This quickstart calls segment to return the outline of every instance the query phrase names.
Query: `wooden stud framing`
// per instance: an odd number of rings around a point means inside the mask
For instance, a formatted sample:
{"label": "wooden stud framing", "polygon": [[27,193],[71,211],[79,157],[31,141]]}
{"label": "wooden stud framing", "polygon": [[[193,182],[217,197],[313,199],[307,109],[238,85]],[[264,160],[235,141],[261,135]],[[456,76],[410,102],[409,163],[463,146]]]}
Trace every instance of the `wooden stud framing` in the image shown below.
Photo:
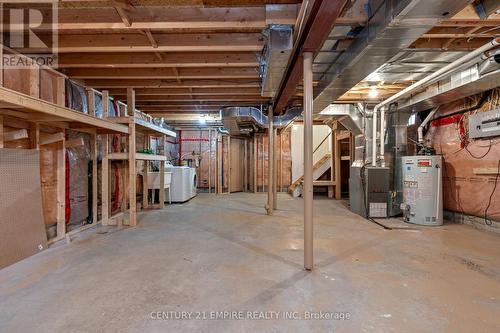
{"label": "wooden stud framing", "polygon": [[[144,161],[143,164],[143,203],[142,201],[143,208],[148,208],[149,204],[149,194],[148,179],[149,165],[149,161]],[[150,139],[149,135],[145,135],[144,138],[144,145],[146,149],[150,147],[149,146]]]}
{"label": "wooden stud framing", "polygon": [[136,148],[136,131],[134,119],[135,117],[135,94],[133,88],[127,88],[127,110],[129,118],[129,146],[129,156],[128,154],[129,162],[129,201],[130,199],[129,208],[129,218],[129,222],[130,226],[136,226],[137,222],[136,217],[137,210],[136,201],[136,164],[135,160]]}
{"label": "wooden stud framing", "polygon": [[0,148],[4,148],[4,138],[3,140],[4,132],[4,118],[1,114],[0,116]]}
{"label": "wooden stud framing", "polygon": [[282,192],[283,190],[283,132],[280,132],[279,134],[280,148],[280,155],[279,170],[280,174],[279,181],[279,191]]}
{"label": "wooden stud framing", "polygon": [[208,132],[209,138],[209,148],[208,167],[208,187],[210,195],[212,193],[211,182],[212,174],[211,170],[212,158],[212,132],[210,128],[209,128]]}
{"label": "wooden stud framing", "polygon": [[65,140],[59,142],[58,146],[57,157],[57,237],[62,238],[66,233],[66,220],[65,216],[66,204],[66,165],[65,158],[66,160],[66,155]]}
{"label": "wooden stud framing", "polygon": [[165,173],[165,161],[160,161],[160,165],[159,170],[160,174],[159,178],[160,178],[159,200],[159,208],[164,208],[165,196],[165,189],[164,185],[165,179],[164,181]]}
{"label": "wooden stud framing", "polygon": [[97,150],[97,134],[93,133],[90,137],[91,154],[92,162],[92,224],[96,224],[98,220],[98,169],[97,165],[98,161]]}
{"label": "wooden stud framing", "polygon": [[56,80],[56,104],[63,106],[65,105],[65,100],[66,96],[65,91],[65,77],[59,76],[58,76]]}
{"label": "wooden stud framing", "polygon": [[229,136],[227,136],[227,164],[228,162],[227,168],[228,172],[227,183],[227,193],[231,193],[231,137]]}
{"label": "wooden stud framing", "polygon": [[247,153],[248,145],[248,139],[244,139],[244,151],[243,162],[244,160],[243,167],[244,177],[243,181],[244,187],[243,192],[247,192],[248,188],[248,162],[247,164],[248,158],[248,151]]}
{"label": "wooden stud framing", "polygon": [[335,142],[335,147],[334,151],[335,157],[334,156],[335,180],[335,199],[340,200],[341,198],[341,167],[340,163],[341,159],[341,153],[340,149],[341,145],[340,143],[341,141],[339,138],[339,132],[337,128],[334,132]]}
{"label": "wooden stud framing", "polygon": [[[31,66],[29,70],[29,79],[28,83],[29,89],[29,95],[38,98],[40,95],[40,70],[38,66]],[[58,104],[63,105],[58,101],[57,105]],[[58,93],[61,90],[57,89]]]}
{"label": "wooden stud framing", "polygon": [[110,183],[109,178],[110,180],[109,173],[110,161],[107,156],[104,156],[102,160],[102,174],[101,178],[102,188],[102,206],[101,211],[102,209],[102,215],[101,219],[102,221],[102,225],[109,225],[110,207],[109,205],[110,201]]}
{"label": "wooden stud framing", "polygon": [[257,137],[256,134],[253,138],[253,154],[252,152],[253,160],[253,173],[252,171],[253,179],[253,192],[256,193],[257,193],[257,182],[258,162],[258,150]]}

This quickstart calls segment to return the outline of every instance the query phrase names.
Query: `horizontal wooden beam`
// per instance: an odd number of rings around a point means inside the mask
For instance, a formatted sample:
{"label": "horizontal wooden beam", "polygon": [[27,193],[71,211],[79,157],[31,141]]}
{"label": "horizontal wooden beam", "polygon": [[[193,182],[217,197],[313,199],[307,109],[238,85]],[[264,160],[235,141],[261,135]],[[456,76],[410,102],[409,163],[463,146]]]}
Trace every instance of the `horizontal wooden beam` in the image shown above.
{"label": "horizontal wooden beam", "polygon": [[[241,30],[260,31],[270,24],[294,24],[296,19],[297,5],[279,5],[236,7],[192,7],[184,6],[180,7],[162,6],[140,6],[130,7],[126,9],[120,8],[63,8],[58,11],[58,31],[71,30],[99,30],[114,29],[127,30],[142,29],[171,31],[184,30],[192,31],[207,30]],[[118,9],[120,15],[116,15]]]}
{"label": "horizontal wooden beam", "polygon": [[[155,106],[176,107],[184,107],[188,106],[200,108],[206,106],[216,106],[221,107],[228,106],[228,101],[223,100],[219,101],[209,100],[211,101],[195,101],[138,101],[136,104],[138,109],[145,107]],[[240,105],[252,105],[261,104],[253,101],[239,101]]]}
{"label": "horizontal wooden beam", "polygon": [[177,80],[147,79],[130,79],[126,80],[122,79],[108,79],[104,80],[94,79],[84,80],[86,86],[97,88],[124,88],[128,87],[141,88],[184,88],[188,87],[195,88],[251,88],[260,87],[259,80],[246,80],[231,79],[230,81],[224,80],[183,80],[180,84]]}
{"label": "horizontal wooden beam", "polygon": [[240,96],[222,96],[218,95],[200,96],[183,96],[157,95],[141,95],[136,97],[136,102],[143,101],[159,101],[182,102],[193,102],[218,101],[222,102],[239,101],[256,101],[261,102],[270,100],[269,98],[258,95]]}
{"label": "horizontal wooden beam", "polygon": [[429,33],[421,35],[421,38],[474,38],[481,38],[486,39],[484,38],[491,39],[497,36],[496,35],[492,33],[474,33],[470,34],[464,33]]}
{"label": "horizontal wooden beam", "polygon": [[[131,8],[131,2],[135,6],[167,6],[171,7],[182,6],[195,6],[199,7],[201,6],[210,7],[219,6],[231,7],[254,6],[264,6],[270,1],[266,0],[132,0],[134,1],[126,0],[63,0],[59,1],[59,8],[92,8],[115,7],[120,6],[124,8]],[[282,4],[296,4],[298,0],[280,0],[278,1],[273,1]]]}
{"label": "horizontal wooden beam", "polygon": [[80,79],[112,79],[114,78],[125,79],[210,79],[224,78],[225,79],[254,79],[258,80],[259,76],[257,68],[250,68],[246,67],[244,68],[183,68],[179,69],[171,68],[150,68],[102,69],[87,69],[81,68],[64,70],[64,73],[71,78]]}
{"label": "horizontal wooden beam", "polygon": [[[134,90],[136,95],[136,96],[145,95],[150,95],[195,96],[212,96],[221,95],[225,96],[240,95],[260,95],[261,89],[256,87],[252,88],[205,88],[191,88],[177,88],[173,89],[167,88],[138,88]],[[114,88],[109,90],[109,94],[113,96],[124,97],[127,95],[126,88]]]}
{"label": "horizontal wooden beam", "polygon": [[149,114],[154,117],[161,117],[165,114],[169,114],[188,113],[197,113],[195,114],[204,113],[210,113],[219,114],[220,110],[220,108],[208,109],[201,109],[197,110],[187,109],[180,109],[170,110],[160,109],[161,108],[157,109],[145,110],[141,109],[142,112]]}
{"label": "horizontal wooden beam", "polygon": [[58,55],[58,67],[63,68],[149,68],[172,67],[178,68],[189,67],[256,67],[260,64],[257,60],[257,54],[253,52],[212,53],[161,53],[161,60],[153,53],[135,53],[131,54],[125,53],[98,53],[94,54],[70,53]]}
{"label": "horizontal wooden beam", "polygon": [[[218,33],[196,34],[155,34],[154,37],[159,47],[152,46],[146,35],[141,33],[117,34],[63,34],[58,36],[58,46],[57,50],[58,54],[69,53],[90,53],[97,52],[101,53],[114,52],[167,52],[260,52],[263,46],[264,38],[260,33]],[[19,49],[19,51],[29,53],[46,52],[51,50],[40,48],[31,48],[26,50]],[[42,41],[52,37],[50,35],[38,35]]]}
{"label": "horizontal wooden beam", "polygon": [[63,132],[59,132],[51,134],[47,133],[42,133],[41,131],[40,136],[40,145],[45,145],[57,142],[64,140],[64,134]]}
{"label": "horizontal wooden beam", "polygon": [[490,19],[486,20],[474,19],[451,19],[447,20],[444,20],[440,22],[438,26],[443,27],[463,27],[467,26],[469,27],[473,26],[490,27],[495,27],[500,26],[500,19]]}
{"label": "horizontal wooden beam", "polygon": [[3,141],[6,142],[19,140],[28,138],[29,137],[27,129],[19,129],[17,130],[6,132],[3,133]]}
{"label": "horizontal wooden beam", "polygon": [[451,41],[447,38],[420,38],[413,43],[410,47],[412,49],[420,49],[418,48],[427,49],[451,50],[470,51],[474,50],[485,44],[485,39],[461,39],[451,40]]}

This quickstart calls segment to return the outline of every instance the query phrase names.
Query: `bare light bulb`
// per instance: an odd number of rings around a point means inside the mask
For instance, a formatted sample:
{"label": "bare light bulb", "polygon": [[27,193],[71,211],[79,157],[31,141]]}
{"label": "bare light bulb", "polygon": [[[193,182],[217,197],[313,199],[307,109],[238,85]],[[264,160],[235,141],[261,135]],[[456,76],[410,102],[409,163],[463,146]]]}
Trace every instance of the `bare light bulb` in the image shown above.
{"label": "bare light bulb", "polygon": [[372,86],[371,88],[370,86],[369,92],[368,94],[369,98],[373,99],[378,97],[379,94],[377,89],[376,86]]}

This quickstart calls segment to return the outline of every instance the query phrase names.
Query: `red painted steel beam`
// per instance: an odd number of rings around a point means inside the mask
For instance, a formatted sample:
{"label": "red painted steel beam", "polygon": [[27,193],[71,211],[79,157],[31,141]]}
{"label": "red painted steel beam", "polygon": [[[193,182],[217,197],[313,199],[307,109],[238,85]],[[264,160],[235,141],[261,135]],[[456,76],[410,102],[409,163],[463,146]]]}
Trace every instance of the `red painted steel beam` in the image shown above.
{"label": "red painted steel beam", "polygon": [[324,42],[328,37],[335,22],[341,13],[347,1],[348,0],[316,0],[313,4],[305,26],[292,56],[292,60],[288,69],[280,90],[275,99],[275,113],[280,114],[295,92],[297,86],[300,82],[303,75],[302,71],[303,65],[302,52],[313,52],[314,56],[320,50]]}

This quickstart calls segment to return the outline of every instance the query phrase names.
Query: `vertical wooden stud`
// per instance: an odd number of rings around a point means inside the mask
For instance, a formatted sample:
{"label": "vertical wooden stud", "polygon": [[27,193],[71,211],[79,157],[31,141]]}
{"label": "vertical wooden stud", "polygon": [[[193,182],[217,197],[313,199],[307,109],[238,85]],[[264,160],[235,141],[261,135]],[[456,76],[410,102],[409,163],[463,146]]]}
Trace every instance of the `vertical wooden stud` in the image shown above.
{"label": "vertical wooden stud", "polygon": [[159,199],[159,206],[162,210],[164,208],[165,196],[165,161],[160,161],[160,166],[159,170],[160,174],[160,180]]}
{"label": "vertical wooden stud", "polygon": [[248,163],[249,165],[248,158],[248,151],[247,153],[248,145],[248,140],[246,139],[245,138],[243,142],[244,148],[243,166],[244,168],[244,177],[243,181],[244,185],[244,192],[247,192],[248,186]]}
{"label": "vertical wooden stud", "polygon": [[285,133],[281,132],[280,133],[279,137],[280,145],[280,152],[279,171],[279,191],[282,192],[283,190],[283,134]]}
{"label": "vertical wooden stud", "polygon": [[340,166],[341,160],[341,154],[340,150],[341,144],[340,145],[341,140],[339,140],[338,135],[339,134],[338,130],[335,130],[334,137],[335,135],[335,160],[334,158],[335,164],[335,184],[336,182],[335,191],[335,199],[340,200],[341,198],[341,164]]}
{"label": "vertical wooden stud", "polygon": [[87,88],[88,104],[88,114],[95,117],[96,116],[95,111],[95,95],[94,90],[89,88],[88,90]]}
{"label": "vertical wooden stud", "polygon": [[257,193],[257,181],[258,163],[258,151],[257,138],[259,138],[255,135],[253,139],[253,192],[256,193]]}
{"label": "vertical wooden stud", "polygon": [[40,70],[38,66],[34,65],[29,68],[29,76],[28,83],[29,95],[34,97],[39,98],[40,94]]}
{"label": "vertical wooden stud", "polygon": [[30,143],[31,149],[35,149],[39,150],[40,146],[40,127],[39,123],[32,123],[31,125],[30,132],[30,136],[29,134],[30,139]]}
{"label": "vertical wooden stud", "polygon": [[231,141],[230,136],[227,136],[227,158],[228,166],[227,168],[228,172],[227,183],[228,188],[227,193],[231,193]]}
{"label": "vertical wooden stud", "polygon": [[[149,161],[144,160],[146,161],[143,161],[143,208],[148,208],[149,206],[149,192],[148,181]],[[150,147],[150,140],[151,140],[150,136],[146,134],[144,137],[144,148],[149,149]]]}
{"label": "vertical wooden stud", "polygon": [[65,106],[65,100],[66,96],[65,87],[65,77],[59,75],[56,79],[56,96],[55,100],[57,105]]}
{"label": "vertical wooden stud", "polygon": [[93,224],[97,223],[98,217],[98,177],[97,172],[98,174],[97,162],[98,164],[97,157],[97,134],[93,133],[90,137],[92,160],[92,222]]}
{"label": "vertical wooden stud", "polygon": [[212,132],[210,128],[208,130],[209,141],[208,139],[209,147],[208,168],[208,187],[209,193],[212,193],[211,184],[211,178],[212,174],[211,173],[212,155]]}
{"label": "vertical wooden stud", "polygon": [[136,132],[134,115],[135,105],[135,92],[133,88],[127,88],[127,108],[129,120],[129,188],[129,195],[130,205],[129,203],[130,226],[136,226],[137,222],[136,215],[137,210],[136,201],[136,162],[135,158],[136,150]]}
{"label": "vertical wooden stud", "polygon": [[[4,125],[3,127],[4,120],[3,116],[0,115],[0,148],[4,148],[4,137],[3,139],[4,131]],[[1,50],[3,48],[1,47],[0,47]]]}
{"label": "vertical wooden stud", "polygon": [[63,140],[58,143],[57,160],[57,237],[62,238],[66,233],[66,220],[65,216],[66,204],[66,160],[65,162],[66,155],[65,140]]}
{"label": "vertical wooden stud", "polygon": [[102,225],[108,225],[109,223],[110,196],[109,171],[110,162],[107,156],[104,156],[102,160],[102,175],[101,179],[102,191],[102,206],[101,210],[102,218]]}

